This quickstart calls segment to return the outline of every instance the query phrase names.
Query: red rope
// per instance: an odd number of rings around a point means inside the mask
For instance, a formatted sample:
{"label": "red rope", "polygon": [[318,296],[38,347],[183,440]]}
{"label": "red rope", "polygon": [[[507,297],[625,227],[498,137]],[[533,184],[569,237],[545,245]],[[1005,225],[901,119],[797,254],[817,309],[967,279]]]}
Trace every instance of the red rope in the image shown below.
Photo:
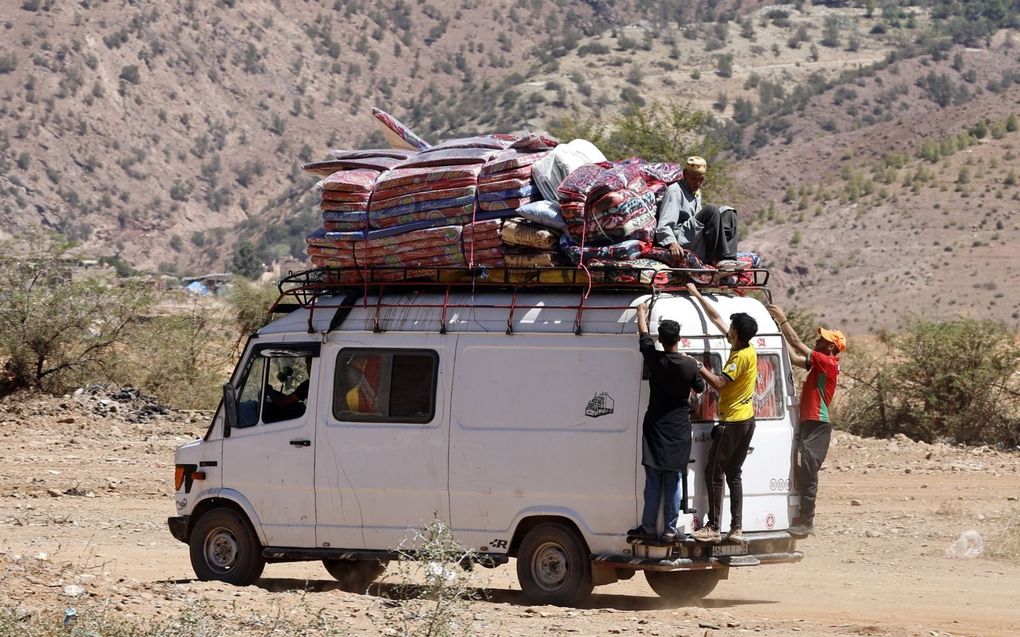
{"label": "red rope", "polygon": [[[474,264],[475,230],[476,216],[478,208],[478,203],[477,190],[473,201],[471,227],[471,237],[468,260],[468,269],[473,269]],[[462,243],[463,241],[463,234],[462,232]],[[477,187],[477,179],[476,181],[476,189]]]}
{"label": "red rope", "polygon": [[583,300],[587,300],[592,289],[592,278],[589,270],[584,262],[584,248],[586,239],[588,215],[587,212],[587,204],[584,209],[586,209],[582,217],[582,234],[580,246],[579,267],[585,274],[587,278],[587,289],[583,296]]}

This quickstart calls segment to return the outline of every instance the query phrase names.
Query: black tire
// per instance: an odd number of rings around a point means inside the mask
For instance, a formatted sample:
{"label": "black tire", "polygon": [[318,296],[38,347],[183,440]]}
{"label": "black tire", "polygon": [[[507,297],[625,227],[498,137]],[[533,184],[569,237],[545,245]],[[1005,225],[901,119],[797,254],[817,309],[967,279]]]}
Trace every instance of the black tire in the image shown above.
{"label": "black tire", "polygon": [[342,590],[355,593],[365,594],[370,585],[383,573],[387,563],[376,560],[323,559],[323,564],[329,574],[337,580]]}
{"label": "black tire", "polygon": [[724,575],[723,570],[681,571],[657,571],[645,570],[645,576],[648,583],[655,593],[665,600],[678,603],[698,601],[710,594]]}
{"label": "black tire", "polygon": [[574,606],[583,602],[592,592],[593,584],[590,554],[584,542],[573,529],[557,523],[548,523],[537,526],[528,532],[520,546],[517,557],[517,568],[518,580],[526,598],[530,603]]}
{"label": "black tire", "polygon": [[215,580],[241,586],[254,584],[261,577],[265,564],[261,547],[253,530],[243,514],[228,508],[217,508],[206,513],[194,524],[189,545],[192,565],[197,577],[203,581]]}

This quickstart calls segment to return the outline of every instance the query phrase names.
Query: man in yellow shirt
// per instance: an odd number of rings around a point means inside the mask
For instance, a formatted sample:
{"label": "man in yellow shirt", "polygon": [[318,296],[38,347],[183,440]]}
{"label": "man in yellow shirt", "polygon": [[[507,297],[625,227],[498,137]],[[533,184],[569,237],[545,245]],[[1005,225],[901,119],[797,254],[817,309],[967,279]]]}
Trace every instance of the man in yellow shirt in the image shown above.
{"label": "man in yellow shirt", "polygon": [[726,323],[713,306],[709,305],[693,283],[687,285],[689,294],[699,302],[708,318],[726,337],[731,346],[731,353],[719,375],[699,364],[699,372],[709,384],[718,391],[718,425],[713,429],[705,476],[709,500],[708,519],[705,526],[691,535],[699,542],[717,542],[721,540],[720,521],[724,490],[724,479],[730,490],[731,524],[728,536],[730,540],[740,540],[742,519],[742,487],[741,470],[755,430],[753,396],[757,378],[757,354],[750,342],[757,333],[758,326],[754,318],[745,313],[737,313],[730,316],[731,325]]}

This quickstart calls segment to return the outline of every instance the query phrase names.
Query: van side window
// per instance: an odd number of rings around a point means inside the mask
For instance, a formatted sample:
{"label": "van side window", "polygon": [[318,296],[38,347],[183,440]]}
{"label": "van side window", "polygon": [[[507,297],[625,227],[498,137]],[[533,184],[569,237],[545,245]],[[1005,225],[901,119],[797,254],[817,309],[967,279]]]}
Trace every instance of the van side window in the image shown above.
{"label": "van side window", "polygon": [[333,416],[340,421],[421,423],[430,422],[434,415],[438,365],[438,357],[435,352],[426,350],[390,350],[345,348],[338,354],[333,395]]}
{"label": "van side window", "polygon": [[[758,374],[753,401],[756,419],[777,419],[785,416],[784,407],[780,361],[779,356],[775,354],[759,354],[757,356]],[[709,386],[703,394],[696,401],[692,401],[691,412],[691,421],[711,421],[717,418],[718,393]],[[702,362],[718,374],[721,372],[722,360],[720,355],[713,354],[708,357],[701,358]]]}
{"label": "van side window", "polygon": [[254,353],[238,398],[238,428],[252,427],[260,422],[268,424],[298,418],[305,414],[310,384],[310,366],[312,358],[300,355],[276,355],[269,357]]}

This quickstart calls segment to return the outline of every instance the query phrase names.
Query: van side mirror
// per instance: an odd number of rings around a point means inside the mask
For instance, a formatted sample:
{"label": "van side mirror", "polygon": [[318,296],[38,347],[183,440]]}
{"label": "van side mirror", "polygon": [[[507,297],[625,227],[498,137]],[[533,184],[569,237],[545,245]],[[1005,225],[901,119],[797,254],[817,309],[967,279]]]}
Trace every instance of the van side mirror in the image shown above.
{"label": "van side mirror", "polygon": [[224,384],[223,389],[223,403],[225,415],[224,434],[224,438],[230,437],[231,429],[237,426],[237,405],[236,390],[230,382]]}

